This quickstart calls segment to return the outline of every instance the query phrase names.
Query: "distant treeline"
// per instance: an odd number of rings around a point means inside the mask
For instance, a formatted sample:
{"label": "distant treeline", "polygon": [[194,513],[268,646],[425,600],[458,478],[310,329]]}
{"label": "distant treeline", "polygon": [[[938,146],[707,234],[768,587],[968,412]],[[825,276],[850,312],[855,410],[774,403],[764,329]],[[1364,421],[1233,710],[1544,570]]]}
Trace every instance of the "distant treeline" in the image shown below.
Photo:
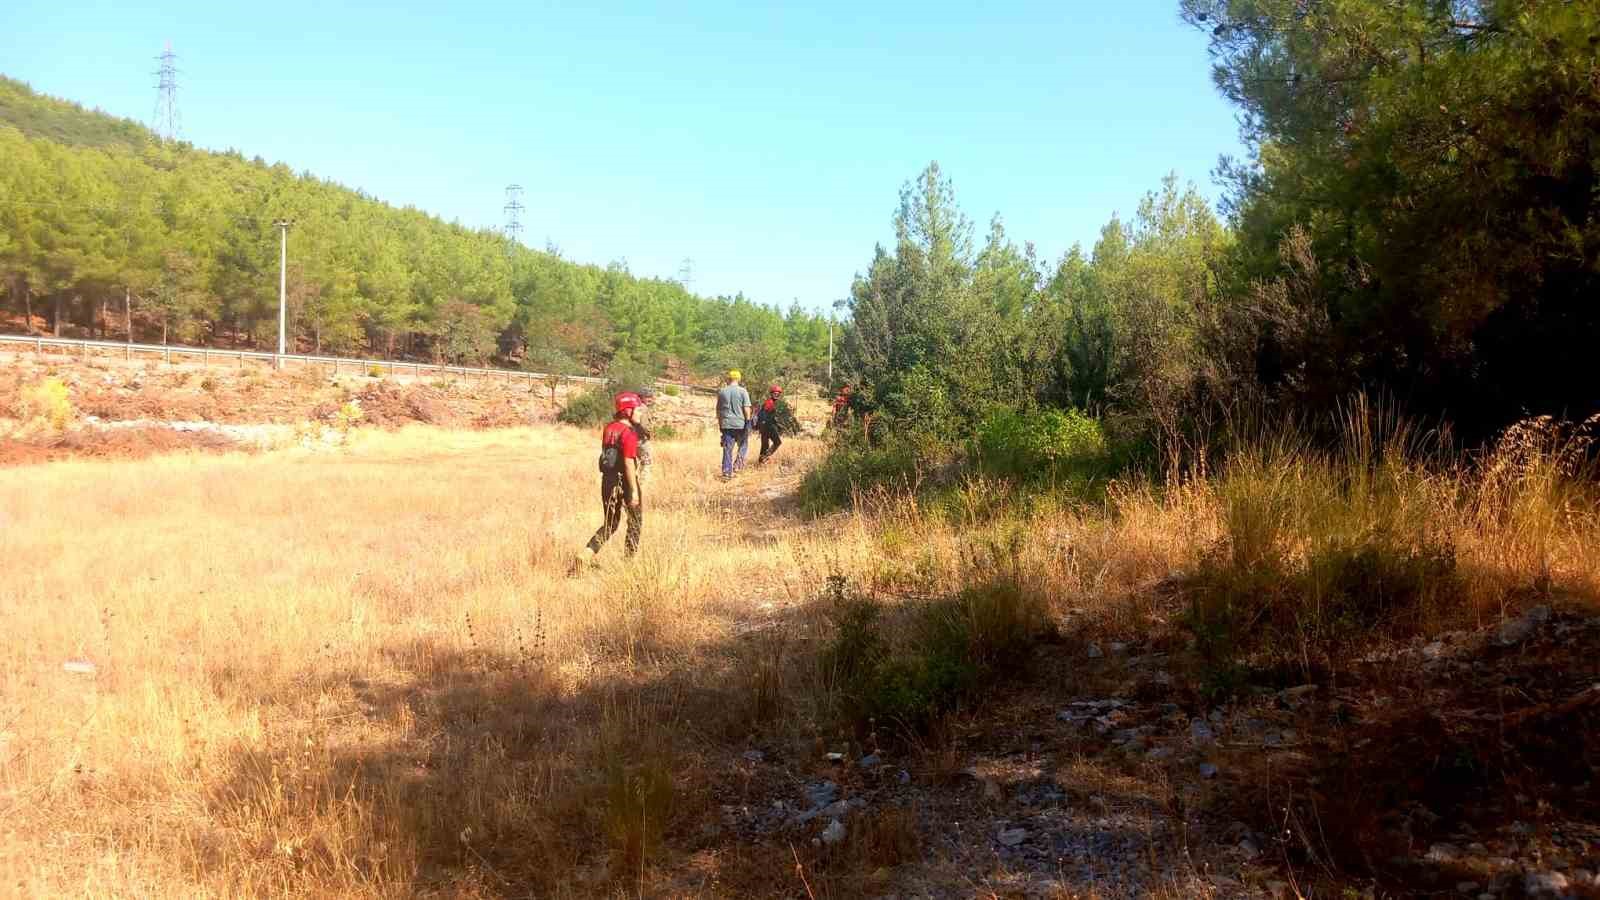
{"label": "distant treeline", "polygon": [[622,265],[582,265],[511,242],[497,232],[447,223],[414,208],[397,208],[331,182],[237,154],[209,152],[159,140],[142,126],[35,93],[24,84],[0,77],[0,282],[13,315],[62,334],[124,335],[124,300],[129,298],[138,339],[276,346],[280,218],[291,220],[287,316],[293,345],[314,352],[422,357],[466,364],[520,363],[546,371],[604,370],[620,359],[657,369],[672,359],[704,371],[733,364],[774,372],[814,373],[827,356],[827,320],[797,307],[785,311],[737,297],[701,298],[674,281],[635,277]]}

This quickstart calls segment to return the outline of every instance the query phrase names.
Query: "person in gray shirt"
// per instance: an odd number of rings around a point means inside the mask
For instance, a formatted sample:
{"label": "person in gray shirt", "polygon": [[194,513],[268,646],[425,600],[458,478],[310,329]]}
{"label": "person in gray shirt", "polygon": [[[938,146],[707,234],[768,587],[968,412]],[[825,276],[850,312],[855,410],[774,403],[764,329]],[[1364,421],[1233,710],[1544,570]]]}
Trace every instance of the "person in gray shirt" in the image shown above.
{"label": "person in gray shirt", "polygon": [[752,422],[752,404],[748,392],[740,383],[741,374],[736,368],[728,371],[725,384],[717,393],[717,417],[721,435],[722,457],[722,479],[727,480],[743,467],[748,447],[749,430]]}

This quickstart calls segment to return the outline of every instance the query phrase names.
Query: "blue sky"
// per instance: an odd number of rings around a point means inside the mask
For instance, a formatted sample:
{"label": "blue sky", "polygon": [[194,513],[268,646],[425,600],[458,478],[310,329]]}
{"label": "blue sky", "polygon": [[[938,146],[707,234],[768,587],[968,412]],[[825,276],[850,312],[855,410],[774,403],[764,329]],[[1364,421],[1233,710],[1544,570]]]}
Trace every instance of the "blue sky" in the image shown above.
{"label": "blue sky", "polygon": [[155,57],[168,40],[179,55],[182,137],[204,147],[241,150],[470,225],[499,226],[507,183],[525,186],[525,241],[538,248],[549,238],[571,259],[600,263],[624,258],[636,274],[675,277],[684,258],[694,260],[694,290],[823,308],[867,264],[875,242],[888,241],[899,188],[930,160],[939,160],[980,233],[998,210],[1014,240],[1031,240],[1051,260],[1077,241],[1089,245],[1112,211],[1126,212],[1170,170],[1216,197],[1209,173],[1221,153],[1239,153],[1234,115],[1210,84],[1203,37],[1178,23],[1175,0],[985,4],[817,2],[767,6],[722,1],[675,7],[462,3],[280,2],[267,4],[7,0],[0,4],[0,71],[45,92],[148,123],[155,109]]}

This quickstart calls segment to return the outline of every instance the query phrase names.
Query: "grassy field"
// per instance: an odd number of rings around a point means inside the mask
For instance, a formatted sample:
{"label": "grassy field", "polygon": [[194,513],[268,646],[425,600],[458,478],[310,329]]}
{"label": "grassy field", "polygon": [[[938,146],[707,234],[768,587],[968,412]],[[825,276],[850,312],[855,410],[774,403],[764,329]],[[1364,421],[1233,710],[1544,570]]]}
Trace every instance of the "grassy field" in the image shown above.
{"label": "grassy field", "polygon": [[[745,489],[710,489],[716,446],[665,446],[650,488],[644,550],[635,566],[623,566],[619,535],[590,576],[569,582],[562,570],[599,521],[589,434],[550,428],[486,433],[366,432],[345,452],[168,457],[136,462],[70,462],[0,471],[0,545],[8,561],[0,601],[9,639],[0,664],[0,801],[5,807],[0,883],[27,893],[404,893],[430,864],[472,868],[473,835],[492,843],[512,828],[537,846],[547,819],[556,832],[583,818],[588,745],[605,738],[599,724],[636,715],[623,690],[685,664],[765,603],[803,596],[852,548],[800,529],[771,501]],[[797,440],[764,482],[780,482],[811,449]],[[92,661],[92,676],[63,670],[71,660]]]}
{"label": "grassy field", "polygon": [[[821,445],[794,439],[776,464],[726,486],[714,481],[718,450],[710,438],[665,443],[650,485],[641,558],[624,565],[619,534],[583,578],[566,579],[564,569],[600,520],[591,433],[541,427],[483,432],[357,430],[343,449],[57,463],[0,470],[0,610],[9,636],[0,659],[0,892],[28,895],[273,896],[854,895],[920,855],[915,825],[887,812],[859,827],[855,855],[829,869],[810,850],[717,837],[718,804],[749,788],[729,761],[759,742],[821,765],[824,749],[869,746],[846,725],[851,703],[898,703],[853,691],[839,604],[819,601],[845,583],[894,611],[949,597],[966,662],[998,670],[1016,647],[1050,631],[1088,638],[1177,640],[1172,580],[1191,578],[1199,621],[1285,638],[1268,650],[1294,660],[1339,643],[1318,629],[1382,639],[1339,594],[1349,570],[1418,586],[1394,597],[1409,634],[1496,620],[1524,596],[1600,590],[1594,506],[1543,453],[1508,448],[1470,484],[1390,461],[1370,483],[1352,484],[1333,462],[1288,452],[1182,485],[1112,485],[1100,508],[1044,496],[1020,505],[998,485],[977,480],[944,492],[937,509],[903,498],[862,495],[853,509],[817,520],[800,517],[794,489]],[[1453,561],[1443,596],[1428,554],[1447,539]],[[961,767],[933,738],[921,757],[929,769]],[[892,654],[921,634],[911,625],[887,630]]]}

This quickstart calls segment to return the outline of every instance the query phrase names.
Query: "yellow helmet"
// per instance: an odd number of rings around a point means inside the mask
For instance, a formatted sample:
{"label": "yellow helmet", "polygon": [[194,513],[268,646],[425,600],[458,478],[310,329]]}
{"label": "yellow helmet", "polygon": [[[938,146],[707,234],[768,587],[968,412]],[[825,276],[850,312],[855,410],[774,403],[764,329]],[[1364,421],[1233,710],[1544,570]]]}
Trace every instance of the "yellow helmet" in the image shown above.
{"label": "yellow helmet", "polygon": [[727,377],[731,380],[739,380],[741,377],[741,372],[737,369],[730,369],[727,373]]}

